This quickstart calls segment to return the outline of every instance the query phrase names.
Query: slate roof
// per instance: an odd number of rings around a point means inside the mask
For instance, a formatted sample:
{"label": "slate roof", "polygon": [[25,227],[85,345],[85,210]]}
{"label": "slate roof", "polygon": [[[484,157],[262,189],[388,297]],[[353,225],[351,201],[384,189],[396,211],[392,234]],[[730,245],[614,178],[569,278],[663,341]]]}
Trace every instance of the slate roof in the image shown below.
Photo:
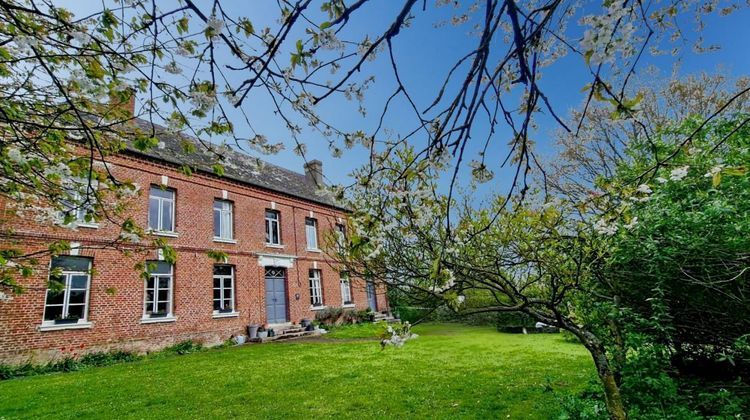
{"label": "slate roof", "polygon": [[[131,143],[127,147],[127,152],[133,154],[150,158],[181,166],[186,165],[195,170],[205,173],[214,174],[213,166],[220,163],[224,169],[223,177],[253,186],[258,187],[338,209],[345,210],[343,206],[337,202],[331,194],[319,188],[303,174],[292,171],[263,161],[228,147],[211,145],[213,151],[207,150],[205,145],[195,138],[187,135],[170,133],[165,127],[137,118],[134,123],[143,131],[150,132],[153,126],[155,137],[160,141],[159,145],[144,152],[135,148]],[[194,152],[186,152],[185,142],[194,144]]]}

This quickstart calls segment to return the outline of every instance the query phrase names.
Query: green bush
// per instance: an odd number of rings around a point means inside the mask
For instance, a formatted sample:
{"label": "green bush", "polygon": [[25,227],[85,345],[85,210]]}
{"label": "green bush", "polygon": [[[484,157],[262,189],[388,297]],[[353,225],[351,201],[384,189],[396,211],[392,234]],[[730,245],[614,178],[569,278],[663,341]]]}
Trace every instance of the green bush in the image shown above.
{"label": "green bush", "polygon": [[168,347],[163,350],[164,353],[171,353],[179,355],[182,355],[197,352],[203,350],[203,346],[199,343],[197,343],[192,340],[186,340],[169,347]]}
{"label": "green bush", "polygon": [[324,326],[324,328],[333,326],[354,324],[372,321],[374,313],[370,310],[362,310],[358,311],[336,307],[329,307],[316,313],[315,321],[316,325]]}
{"label": "green bush", "polygon": [[39,365],[35,365],[28,363],[21,365],[0,365],[0,380],[59,372],[68,372],[75,371],[91,367],[105,366],[114,364],[138,360],[142,357],[133,353],[121,351],[115,351],[113,352],[99,352],[87,354],[77,359],[69,357]]}

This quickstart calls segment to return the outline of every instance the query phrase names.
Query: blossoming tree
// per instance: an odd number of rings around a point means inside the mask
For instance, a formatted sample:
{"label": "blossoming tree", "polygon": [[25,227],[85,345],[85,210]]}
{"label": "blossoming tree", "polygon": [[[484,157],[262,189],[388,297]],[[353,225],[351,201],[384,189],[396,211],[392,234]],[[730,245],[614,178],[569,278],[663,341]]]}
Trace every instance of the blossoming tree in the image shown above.
{"label": "blossoming tree", "polygon": [[[141,230],[123,211],[123,204],[138,188],[110,174],[106,157],[122,150],[126,142],[144,150],[159,143],[154,131],[127,124],[135,117],[199,137],[207,150],[221,157],[220,143],[254,153],[275,153],[286,145],[305,158],[312,138],[337,158],[359,144],[369,153],[368,164],[357,173],[350,198],[370,212],[357,214],[357,238],[368,238],[367,245],[353,244],[373,262],[381,261],[379,273],[397,279],[399,264],[382,261],[383,239],[398,233],[404,260],[412,263],[448,297],[459,260],[452,255],[485,264],[500,247],[490,242],[472,250],[473,239],[502,243],[512,227],[495,223],[515,215],[534,219],[534,234],[543,236],[551,210],[522,212],[532,173],[546,176],[531,141],[541,115],[549,116],[565,131],[578,132],[575,126],[564,121],[547,94],[544,76],[557,70],[561,56],[575,55],[580,73],[588,78],[582,119],[594,101],[611,105],[612,115],[632,117],[640,99],[629,90],[643,55],[679,52],[683,21],[695,18],[700,28],[706,13],[728,14],[744,6],[741,1],[605,1],[594,6],[571,0],[416,1],[393,2],[372,30],[362,30],[376,5],[371,0],[278,0],[273,18],[257,16],[226,1],[165,3],[151,0],[117,0],[79,11],[78,16],[48,0],[0,0],[0,194],[22,211],[49,222],[80,208],[89,220],[109,219],[123,227],[119,242],[140,242]],[[405,81],[403,59],[396,48],[401,37],[417,19],[430,19],[430,11],[450,7],[450,17],[433,23],[435,32],[445,27],[466,27],[473,37],[437,83],[427,89],[426,99]],[[373,85],[373,61],[385,63],[389,80],[377,86],[389,96],[374,111],[377,123],[369,130],[344,126],[322,105],[338,97],[353,101],[364,119],[368,114],[367,89]],[[467,170],[478,183],[488,183],[503,165],[512,169],[510,187],[481,210],[461,199],[461,170]],[[288,132],[288,141],[274,141],[257,128],[250,102],[262,96]],[[13,248],[0,252],[0,283],[12,289],[15,276],[29,274],[33,260]],[[397,133],[388,128],[398,101],[404,103],[411,126]],[[570,287],[559,284],[539,292],[557,306]],[[511,264],[510,282],[527,282],[537,274]],[[563,313],[548,312],[533,298],[538,316],[559,318]],[[613,417],[623,417],[615,392],[611,395]],[[551,263],[539,275],[546,280],[557,276]],[[136,99],[136,115],[125,113],[123,104]],[[580,265],[575,259],[560,261],[559,270]],[[54,254],[68,246],[60,242],[49,249]],[[491,160],[489,150],[500,151],[501,159]],[[562,245],[567,232],[555,229]],[[698,35],[694,49],[705,49]],[[397,211],[396,217],[385,217],[385,211]],[[224,169],[218,164],[213,170],[220,176]],[[387,166],[397,161],[398,172]],[[522,289],[536,289],[535,281]],[[527,249],[519,243],[516,254]]]}

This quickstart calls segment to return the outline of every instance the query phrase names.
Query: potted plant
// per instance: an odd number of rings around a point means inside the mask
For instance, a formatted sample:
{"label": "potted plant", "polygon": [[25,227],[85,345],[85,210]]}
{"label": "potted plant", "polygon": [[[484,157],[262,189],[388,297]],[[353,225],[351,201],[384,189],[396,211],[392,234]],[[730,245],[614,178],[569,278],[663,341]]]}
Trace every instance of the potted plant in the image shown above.
{"label": "potted plant", "polygon": [[73,324],[78,323],[79,319],[79,317],[75,315],[70,315],[66,317],[64,317],[60,316],[54,320],[54,323],[58,325]]}
{"label": "potted plant", "polygon": [[262,324],[264,325],[260,327],[257,332],[257,338],[263,339],[268,337],[268,335],[267,324]]}

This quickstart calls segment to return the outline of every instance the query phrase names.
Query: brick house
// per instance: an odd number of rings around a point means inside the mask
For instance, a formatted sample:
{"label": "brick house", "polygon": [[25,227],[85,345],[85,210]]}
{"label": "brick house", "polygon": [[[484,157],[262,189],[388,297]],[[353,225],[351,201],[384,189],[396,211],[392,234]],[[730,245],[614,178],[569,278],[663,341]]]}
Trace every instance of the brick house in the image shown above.
{"label": "brick house", "polygon": [[[338,272],[321,249],[327,232],[345,232],[346,211],[318,187],[322,181],[322,163],[312,160],[300,174],[267,163],[259,167],[254,159],[237,151],[223,149],[225,173],[220,177],[212,174],[213,156],[199,146],[189,153],[184,143],[198,141],[184,136],[173,136],[157,126],[158,147],[144,153],[131,148],[107,160],[116,178],[133,180],[140,188],[140,195],[129,203],[128,213],[154,235],[165,239],[175,250],[178,258],[174,266],[161,260],[156,248],[129,253],[108,246],[120,233],[118,224],[105,221],[94,224],[80,222],[76,228],[42,225],[30,220],[14,219],[7,204],[0,202],[0,211],[13,234],[0,238],[0,246],[19,243],[26,252],[42,251],[54,240],[69,240],[73,246],[69,256],[42,257],[33,277],[23,280],[25,292],[0,305],[0,362],[41,361],[93,351],[120,349],[139,352],[154,350],[189,338],[211,345],[245,332],[248,323],[282,325],[314,318],[317,310],[332,307],[386,311],[388,306],[383,287],[360,279],[350,279]],[[62,267],[65,290],[61,293],[48,293],[49,267]],[[146,262],[151,276],[146,281],[134,267],[137,262]],[[220,264],[208,255],[210,250],[225,252],[229,257]],[[190,176],[179,169],[183,163],[194,169]],[[135,122],[149,128],[145,121]]]}

